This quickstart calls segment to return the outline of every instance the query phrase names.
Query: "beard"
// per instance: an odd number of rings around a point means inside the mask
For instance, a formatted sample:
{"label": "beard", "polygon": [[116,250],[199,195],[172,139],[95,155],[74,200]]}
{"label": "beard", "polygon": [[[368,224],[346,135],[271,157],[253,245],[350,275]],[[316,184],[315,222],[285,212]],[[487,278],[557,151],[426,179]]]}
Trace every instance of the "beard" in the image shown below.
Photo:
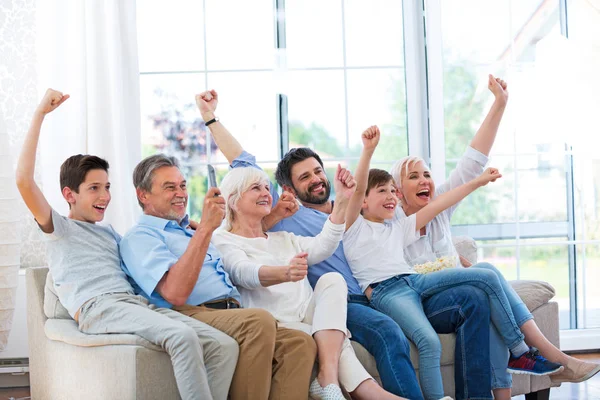
{"label": "beard", "polygon": [[[329,199],[331,191],[330,183],[325,180],[310,186],[306,192],[301,192],[295,189],[299,200],[304,203],[319,205],[326,203]],[[311,194],[311,189],[323,183],[324,188],[324,192],[320,194]]]}

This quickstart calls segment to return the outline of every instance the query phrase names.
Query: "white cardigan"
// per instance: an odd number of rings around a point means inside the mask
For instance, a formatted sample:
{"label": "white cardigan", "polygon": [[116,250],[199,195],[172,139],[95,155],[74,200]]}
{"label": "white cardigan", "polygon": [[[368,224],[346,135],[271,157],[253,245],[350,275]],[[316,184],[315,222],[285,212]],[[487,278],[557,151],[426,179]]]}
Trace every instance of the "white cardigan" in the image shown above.
{"label": "white cardigan", "polygon": [[345,224],[334,224],[328,219],[319,235],[312,237],[297,236],[291,233],[282,231],[267,233],[268,238],[246,238],[221,229],[213,235],[212,241],[222,255],[224,268],[230,275],[232,282],[237,286],[242,298],[242,305],[247,308],[261,308],[267,310],[280,322],[299,322],[303,320],[313,292],[307,278],[297,282],[287,282],[265,287],[261,286],[258,273],[261,266],[282,266],[289,265],[290,260],[299,253],[308,252],[308,266],[321,262],[331,256],[337,248],[345,230]]}

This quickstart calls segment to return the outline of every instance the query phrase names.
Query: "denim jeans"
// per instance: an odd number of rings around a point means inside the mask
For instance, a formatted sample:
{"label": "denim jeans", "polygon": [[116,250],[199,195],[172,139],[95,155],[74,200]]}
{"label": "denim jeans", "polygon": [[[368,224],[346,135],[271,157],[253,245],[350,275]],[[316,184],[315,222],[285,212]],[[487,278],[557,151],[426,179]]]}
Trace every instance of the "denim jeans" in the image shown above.
{"label": "denim jeans", "polygon": [[443,396],[443,388],[440,371],[440,364],[441,345],[435,332],[425,315],[422,300],[451,287],[466,285],[477,287],[485,291],[489,300],[492,322],[498,327],[506,345],[511,348],[523,342],[523,337],[514,318],[510,305],[497,276],[494,272],[481,268],[470,268],[468,269],[450,269],[428,274],[413,274],[394,277],[379,283],[372,291],[371,303],[374,308],[392,317],[402,329],[407,337],[415,344],[419,351],[419,373],[421,386],[426,398],[439,398]]}
{"label": "denim jeans", "polygon": [[[508,363],[509,356],[509,352],[498,331],[494,328],[490,333],[490,360],[492,367],[492,389],[501,388],[510,388],[512,385],[512,376],[507,372],[506,367]],[[499,270],[489,263],[483,262],[474,265],[469,268],[480,268],[490,270],[496,274],[500,282],[512,309],[515,320],[520,328],[526,321],[533,319],[533,315],[529,311],[521,299]]]}
{"label": "denim jeans", "polygon": [[[437,333],[456,333],[454,370],[455,390],[455,399],[459,400],[468,399],[492,399],[491,387],[490,348],[490,309],[486,293],[480,289],[470,286],[460,286],[445,290],[424,300],[423,308],[428,320]],[[505,344],[500,343],[506,352]],[[503,368],[506,372],[506,362]]]}
{"label": "denim jeans", "polygon": [[391,318],[372,308],[364,295],[350,295],[348,297],[347,320],[347,327],[353,335],[351,339],[359,343],[375,358],[376,364],[384,389],[395,394],[409,399],[422,400],[423,398],[416,376],[415,371],[410,360],[410,349],[407,338],[397,324]]}

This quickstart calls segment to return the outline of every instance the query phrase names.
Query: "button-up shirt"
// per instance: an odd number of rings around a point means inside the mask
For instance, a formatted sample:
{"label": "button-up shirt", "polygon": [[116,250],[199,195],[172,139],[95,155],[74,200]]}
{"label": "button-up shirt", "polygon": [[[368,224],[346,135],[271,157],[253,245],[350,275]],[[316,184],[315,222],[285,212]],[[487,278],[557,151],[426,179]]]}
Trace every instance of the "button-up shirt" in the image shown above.
{"label": "button-up shirt", "polygon": [[[143,214],[137,224],[125,235],[120,244],[120,253],[124,264],[123,269],[132,281],[132,285],[138,294],[142,294],[152,303],[160,307],[173,307],[155,289],[161,279],[186,251],[194,232],[189,227],[188,215],[180,222]],[[232,297],[240,302],[240,296],[223,267],[220,254],[214,246],[210,243],[201,270],[195,285],[186,302],[190,305],[198,305],[203,303]]]}

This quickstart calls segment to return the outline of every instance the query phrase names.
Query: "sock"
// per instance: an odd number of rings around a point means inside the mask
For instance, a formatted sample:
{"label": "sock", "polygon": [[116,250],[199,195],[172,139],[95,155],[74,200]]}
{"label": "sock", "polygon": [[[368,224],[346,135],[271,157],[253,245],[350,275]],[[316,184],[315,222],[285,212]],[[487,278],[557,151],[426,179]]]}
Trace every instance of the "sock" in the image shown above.
{"label": "sock", "polygon": [[510,350],[511,354],[515,357],[519,357],[525,353],[529,351],[529,346],[523,341],[520,342],[520,343],[511,349]]}

